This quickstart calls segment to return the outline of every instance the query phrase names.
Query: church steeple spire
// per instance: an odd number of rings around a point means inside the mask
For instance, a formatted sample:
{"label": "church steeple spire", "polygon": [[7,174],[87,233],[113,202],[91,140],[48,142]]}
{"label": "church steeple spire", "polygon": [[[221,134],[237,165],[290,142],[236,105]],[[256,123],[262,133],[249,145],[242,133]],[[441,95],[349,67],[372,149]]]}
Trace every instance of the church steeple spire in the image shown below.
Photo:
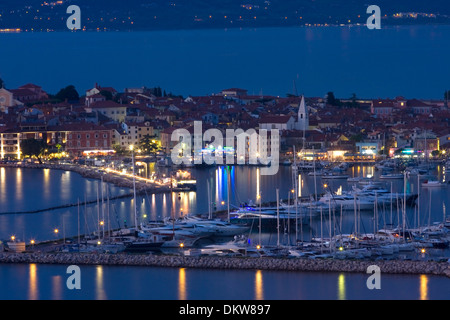
{"label": "church steeple spire", "polygon": [[309,126],[309,122],[308,109],[305,102],[304,96],[302,95],[300,104],[299,105],[298,113],[297,118],[297,129],[300,130],[307,130],[307,129]]}

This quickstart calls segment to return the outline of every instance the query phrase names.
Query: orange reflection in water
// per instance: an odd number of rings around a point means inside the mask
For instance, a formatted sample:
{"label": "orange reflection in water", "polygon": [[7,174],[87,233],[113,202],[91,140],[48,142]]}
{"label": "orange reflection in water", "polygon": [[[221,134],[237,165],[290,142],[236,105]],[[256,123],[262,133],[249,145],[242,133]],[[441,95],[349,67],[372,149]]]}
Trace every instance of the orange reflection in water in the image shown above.
{"label": "orange reflection in water", "polygon": [[187,296],[186,277],[185,268],[180,268],[179,271],[179,276],[178,295],[178,299],[181,300],[186,300]]}
{"label": "orange reflection in water", "polygon": [[35,264],[30,264],[29,267],[29,279],[28,298],[30,300],[38,300],[38,285],[37,280],[38,282],[37,275],[37,265]]}
{"label": "orange reflection in water", "polygon": [[263,300],[264,298],[263,281],[262,272],[261,270],[257,270],[255,276],[255,299],[258,300]]}
{"label": "orange reflection in water", "polygon": [[99,300],[106,300],[106,294],[104,288],[104,284],[103,267],[100,265],[99,264],[96,268],[96,299]]}
{"label": "orange reflection in water", "polygon": [[428,279],[427,275],[421,275],[420,278],[420,300],[428,300]]}

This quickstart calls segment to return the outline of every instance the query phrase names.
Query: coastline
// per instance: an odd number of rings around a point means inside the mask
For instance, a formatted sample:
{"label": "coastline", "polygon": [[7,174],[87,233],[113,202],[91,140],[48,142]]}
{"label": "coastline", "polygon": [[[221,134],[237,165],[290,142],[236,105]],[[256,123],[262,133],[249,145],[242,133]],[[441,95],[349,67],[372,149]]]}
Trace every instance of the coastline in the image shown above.
{"label": "coastline", "polygon": [[367,268],[372,265],[377,265],[382,273],[393,274],[424,274],[450,277],[450,266],[449,262],[392,260],[388,261],[373,261],[322,259],[284,258],[261,257],[257,258],[251,257],[240,258],[234,257],[220,257],[164,255],[146,255],[82,253],[14,253],[0,252],[0,263],[11,264],[28,264],[32,263],[39,264],[84,265],[131,266],[163,267],[176,268],[221,269],[265,270],[278,271],[307,272],[335,272],[358,273],[367,273]]}

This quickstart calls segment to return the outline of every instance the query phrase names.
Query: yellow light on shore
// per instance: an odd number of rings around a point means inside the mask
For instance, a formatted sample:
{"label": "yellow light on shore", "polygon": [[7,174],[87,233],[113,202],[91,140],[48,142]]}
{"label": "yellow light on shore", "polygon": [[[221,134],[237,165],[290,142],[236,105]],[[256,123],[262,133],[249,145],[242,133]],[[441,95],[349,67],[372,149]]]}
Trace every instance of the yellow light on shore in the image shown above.
{"label": "yellow light on shore", "polygon": [[179,247],[180,245],[180,248],[184,248],[184,243],[180,243]]}
{"label": "yellow light on shore", "polygon": [[256,248],[258,250],[262,249],[261,248],[261,245],[257,245]]}
{"label": "yellow light on shore", "polygon": [[129,150],[133,151],[134,149],[134,145],[130,145],[129,148]]}
{"label": "yellow light on shore", "polygon": [[97,241],[97,245],[101,245],[101,241]]}
{"label": "yellow light on shore", "polygon": [[104,225],[104,221],[100,221],[100,225],[104,226],[102,225]]}
{"label": "yellow light on shore", "polygon": [[15,236],[13,236],[15,235],[11,236],[11,241],[15,241]]}
{"label": "yellow light on shore", "polygon": [[425,248],[422,248],[421,250],[421,254],[422,252],[423,254],[427,252],[426,251]]}
{"label": "yellow light on shore", "polygon": [[342,247],[343,246],[339,247],[339,251],[343,251],[345,249]]}
{"label": "yellow light on shore", "polygon": [[34,245],[35,244],[35,240],[33,238],[30,242],[31,245]]}
{"label": "yellow light on shore", "polygon": [[56,234],[60,231],[56,228],[54,230],[55,235]]}

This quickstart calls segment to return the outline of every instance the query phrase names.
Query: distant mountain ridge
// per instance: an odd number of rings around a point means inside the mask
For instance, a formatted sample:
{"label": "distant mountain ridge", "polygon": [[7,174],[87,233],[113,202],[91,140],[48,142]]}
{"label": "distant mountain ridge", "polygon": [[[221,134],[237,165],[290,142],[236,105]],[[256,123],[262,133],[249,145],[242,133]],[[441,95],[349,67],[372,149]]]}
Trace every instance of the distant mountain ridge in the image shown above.
{"label": "distant mountain ridge", "polygon": [[446,0],[425,1],[421,0],[398,1],[380,0],[369,3],[365,0],[299,0],[295,1],[281,0],[170,0],[59,0],[25,0],[21,1],[11,0],[1,0],[0,5],[0,29],[43,30],[66,30],[66,21],[69,16],[66,12],[67,7],[74,4],[80,6],[82,28],[89,30],[151,30],[205,28],[260,27],[271,27],[319,25],[365,24],[368,16],[366,12],[368,5],[375,4],[381,8],[382,22],[389,25],[400,24],[450,24],[450,2]]}

